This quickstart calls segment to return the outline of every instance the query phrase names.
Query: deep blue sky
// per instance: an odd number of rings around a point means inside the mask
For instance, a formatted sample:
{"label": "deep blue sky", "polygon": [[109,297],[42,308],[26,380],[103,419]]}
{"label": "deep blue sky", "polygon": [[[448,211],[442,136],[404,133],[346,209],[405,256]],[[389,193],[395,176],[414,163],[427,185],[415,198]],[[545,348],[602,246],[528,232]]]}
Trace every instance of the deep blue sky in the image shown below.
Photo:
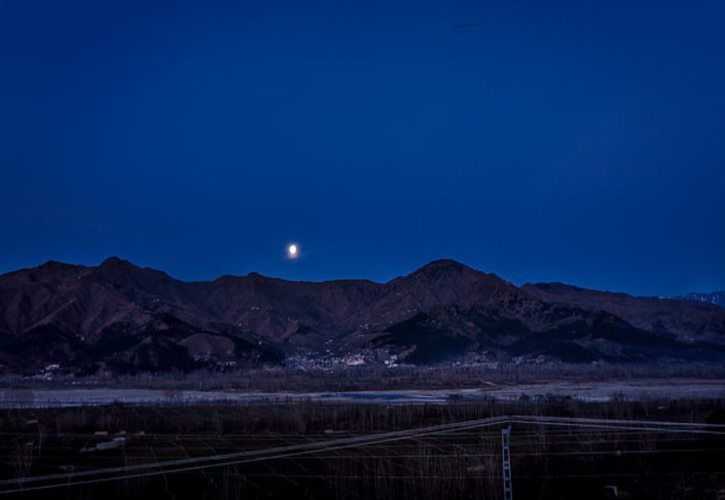
{"label": "deep blue sky", "polygon": [[[450,257],[517,282],[559,280],[590,287],[659,295],[725,288],[725,1],[510,2],[286,1],[175,2],[0,0],[0,272],[56,260],[93,264],[114,254],[187,280],[253,271],[295,279],[358,277],[386,280],[437,258]],[[293,263],[283,258],[285,243],[299,241],[303,258]]]}

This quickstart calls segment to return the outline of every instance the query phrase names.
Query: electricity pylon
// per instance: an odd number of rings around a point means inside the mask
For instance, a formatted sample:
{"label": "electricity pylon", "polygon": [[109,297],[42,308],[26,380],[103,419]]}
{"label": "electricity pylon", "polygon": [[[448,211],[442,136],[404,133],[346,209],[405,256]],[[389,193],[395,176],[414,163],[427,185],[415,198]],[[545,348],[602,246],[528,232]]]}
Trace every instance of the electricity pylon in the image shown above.
{"label": "electricity pylon", "polygon": [[502,454],[503,476],[503,496],[504,500],[512,500],[512,480],[511,471],[510,448],[510,441],[511,427],[510,425],[502,430]]}

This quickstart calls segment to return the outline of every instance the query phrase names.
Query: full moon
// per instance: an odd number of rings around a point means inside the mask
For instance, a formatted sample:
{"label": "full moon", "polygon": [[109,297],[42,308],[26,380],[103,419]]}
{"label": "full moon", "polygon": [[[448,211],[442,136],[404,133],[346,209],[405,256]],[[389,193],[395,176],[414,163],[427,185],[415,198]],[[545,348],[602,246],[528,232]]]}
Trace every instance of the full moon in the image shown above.
{"label": "full moon", "polygon": [[288,257],[293,259],[298,257],[298,252],[299,250],[297,245],[295,244],[290,244],[287,249]]}

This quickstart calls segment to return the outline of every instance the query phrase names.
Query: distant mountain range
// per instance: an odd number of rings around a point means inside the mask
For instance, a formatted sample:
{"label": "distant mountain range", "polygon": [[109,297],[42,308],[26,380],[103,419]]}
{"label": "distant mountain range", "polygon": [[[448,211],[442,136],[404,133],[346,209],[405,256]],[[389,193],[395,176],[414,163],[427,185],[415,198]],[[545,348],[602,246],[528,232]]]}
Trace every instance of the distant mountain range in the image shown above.
{"label": "distant mountain range", "polygon": [[181,371],[203,368],[227,369],[263,365],[332,363],[349,364],[423,364],[454,361],[473,362],[501,360],[587,362],[636,362],[671,359],[692,360],[725,360],[725,309],[693,300],[652,298],[584,289],[558,283],[530,284],[518,287],[495,275],[481,272],[451,260],[436,260],[410,274],[382,283],[360,280],[297,282],[256,275],[226,276],[207,282],[182,282],[158,270],[139,267],[115,257],[91,267],[53,262],[0,276],[0,373],[23,373],[58,370],[82,374]]}
{"label": "distant mountain range", "polygon": [[721,307],[725,307],[725,291],[718,291],[720,292],[704,293],[691,293],[683,297],[684,299],[689,300],[711,304]]}

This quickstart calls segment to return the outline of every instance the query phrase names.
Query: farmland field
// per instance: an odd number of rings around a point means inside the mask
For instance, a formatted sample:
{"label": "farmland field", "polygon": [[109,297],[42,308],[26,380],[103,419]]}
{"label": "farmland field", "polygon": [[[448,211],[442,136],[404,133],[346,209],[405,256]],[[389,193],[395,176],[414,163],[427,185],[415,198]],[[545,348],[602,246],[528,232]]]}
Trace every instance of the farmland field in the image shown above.
{"label": "farmland field", "polygon": [[719,398],[651,398],[637,402],[621,398],[590,402],[555,396],[531,399],[522,395],[518,400],[452,400],[436,404],[383,404],[307,401],[140,405],[120,404],[91,406],[5,409],[0,415],[1,492],[24,498],[55,498],[60,492],[72,498],[336,498],[502,498],[502,430],[511,426],[511,463],[515,498],[608,498],[615,493],[621,498],[713,498],[725,480],[725,402]]}

